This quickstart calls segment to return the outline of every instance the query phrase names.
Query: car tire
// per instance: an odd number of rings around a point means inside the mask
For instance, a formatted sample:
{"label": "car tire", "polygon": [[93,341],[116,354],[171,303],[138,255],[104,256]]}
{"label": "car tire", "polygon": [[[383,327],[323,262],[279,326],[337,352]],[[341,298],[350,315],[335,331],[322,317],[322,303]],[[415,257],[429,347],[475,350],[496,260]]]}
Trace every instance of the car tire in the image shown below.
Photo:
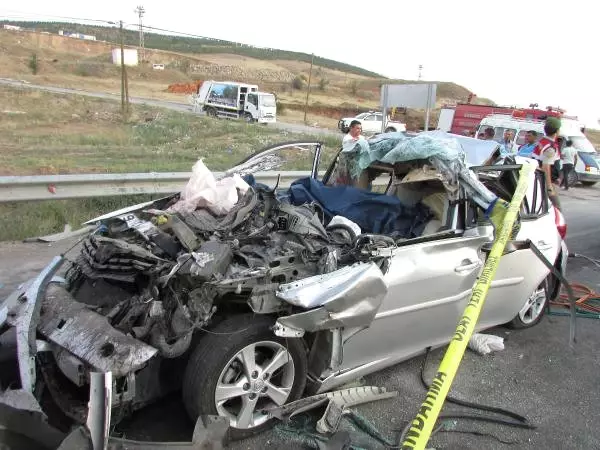
{"label": "car tire", "polygon": [[[261,410],[272,405],[286,403],[300,398],[306,385],[307,371],[307,360],[304,342],[300,339],[276,337],[270,328],[274,323],[274,318],[267,316],[244,314],[229,318],[220,323],[200,339],[189,360],[185,371],[182,392],[184,404],[188,414],[194,423],[200,415],[219,415],[230,419],[229,438],[233,440],[243,439],[273,426],[273,419],[268,420]],[[267,373],[268,366],[276,367],[273,373]],[[278,399],[277,403],[271,399],[271,394]],[[245,423],[238,427],[237,422],[242,420]],[[217,399],[218,394],[227,399]],[[258,357],[253,362],[251,357]]]}
{"label": "car tire", "polygon": [[[569,186],[575,186],[578,182],[578,176],[574,169],[569,172],[568,178]],[[585,183],[586,182],[582,183],[585,184]]]}
{"label": "car tire", "polygon": [[589,187],[593,186],[598,182],[590,181],[583,181],[580,183],[584,186]]}
{"label": "car tire", "polygon": [[385,129],[386,134],[387,133],[390,132],[394,132],[398,131],[396,129],[392,127],[389,127]]}
{"label": "car tire", "polygon": [[538,324],[542,320],[549,301],[549,283],[547,278],[534,291],[528,298],[522,309],[519,312],[506,326],[513,329],[524,329],[532,327]]}

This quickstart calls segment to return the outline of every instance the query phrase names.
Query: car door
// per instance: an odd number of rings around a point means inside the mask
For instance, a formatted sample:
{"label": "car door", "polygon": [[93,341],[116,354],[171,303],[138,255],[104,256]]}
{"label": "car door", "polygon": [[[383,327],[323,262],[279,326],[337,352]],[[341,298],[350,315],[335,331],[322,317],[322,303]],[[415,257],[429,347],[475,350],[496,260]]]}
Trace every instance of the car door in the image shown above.
{"label": "car door", "polygon": [[[357,333],[345,342],[343,364],[343,369],[355,368],[363,364],[379,364],[384,367],[423,351],[426,347],[438,345],[449,341],[470,296],[472,288],[482,266],[479,248],[487,238],[474,234],[469,237],[451,234],[433,240],[401,246],[394,251],[389,270],[385,277],[388,284],[388,292],[380,309],[370,327]],[[459,214],[458,207],[452,207],[452,214]]]}
{"label": "car door", "polygon": [[[486,328],[507,322],[513,319],[525,304],[528,298],[538,287],[548,275],[549,271],[530,249],[522,249],[504,255],[501,259],[478,323],[478,329]],[[555,224],[554,210],[545,192],[544,174],[537,169],[530,177],[529,187],[521,209],[521,227],[515,241],[524,241],[528,239],[535,244],[548,260],[554,263],[560,251],[561,239]],[[493,233],[492,226],[487,226],[487,233]]]}
{"label": "car door", "polygon": [[366,116],[361,120],[362,123],[363,133],[366,133],[371,134],[380,131],[376,129],[376,118],[375,114],[370,114]]}

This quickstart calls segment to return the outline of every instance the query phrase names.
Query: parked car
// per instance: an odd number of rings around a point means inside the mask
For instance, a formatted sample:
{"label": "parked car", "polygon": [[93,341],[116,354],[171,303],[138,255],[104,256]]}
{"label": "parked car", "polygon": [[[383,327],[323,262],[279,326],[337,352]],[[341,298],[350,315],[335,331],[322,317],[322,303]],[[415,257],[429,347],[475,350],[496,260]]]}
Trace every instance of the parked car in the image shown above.
{"label": "parked car", "polygon": [[[34,393],[45,409],[49,401],[72,421],[85,421],[90,371],[113,372],[115,417],[122,417],[171,391],[182,389],[182,400],[192,420],[207,413],[228,418],[234,439],[260,431],[272,424],[265,410],[300,398],[304,393],[322,392],[407,359],[450,340],[485,259],[485,249],[492,242],[495,230],[472,199],[472,192],[461,182],[448,191],[437,172],[419,160],[395,164],[375,162],[366,167],[367,189],[341,184],[345,153],[336,156],[322,179],[318,177],[321,148],[319,143],[296,142],[263,149],[226,173],[243,175],[249,187],[228,212],[217,214],[205,208],[169,213],[183,199],[179,194],[110,213],[92,220],[99,228],[85,239],[72,263],[59,256],[35,279],[18,289],[0,305],[0,331],[17,328],[19,379],[22,389]],[[503,324],[518,328],[532,327],[542,319],[548,299],[558,296],[560,285],[531,251],[513,245],[502,258],[476,329],[480,330]],[[522,207],[517,240],[531,239],[562,272],[567,268],[564,217],[548,201],[542,173],[534,172]],[[280,191],[255,182],[252,172],[276,169],[303,152],[313,155],[311,175]],[[514,165],[500,165],[480,176],[485,186],[501,198],[510,200],[519,177]],[[490,156],[474,150],[478,163]],[[472,140],[467,148],[490,143]],[[518,164],[535,164],[519,158]],[[426,168],[432,176],[421,177]]]}
{"label": "parked car", "polygon": [[[338,123],[338,127],[343,133],[347,133],[351,122],[355,120],[359,121],[362,125],[363,133],[368,134],[382,133],[382,128],[383,114],[379,112],[366,112],[351,118],[343,118]],[[385,132],[403,132],[407,130],[405,124],[399,122],[391,121],[389,115],[386,118]]]}

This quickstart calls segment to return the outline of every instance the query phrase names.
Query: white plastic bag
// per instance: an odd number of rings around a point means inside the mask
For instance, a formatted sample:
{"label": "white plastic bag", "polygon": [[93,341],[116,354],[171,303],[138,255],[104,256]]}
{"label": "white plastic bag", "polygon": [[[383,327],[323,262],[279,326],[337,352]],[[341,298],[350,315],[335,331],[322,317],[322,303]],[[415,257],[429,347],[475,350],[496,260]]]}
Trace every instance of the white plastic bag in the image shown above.
{"label": "white plastic bag", "polygon": [[468,346],[470,349],[482,355],[488,354],[494,351],[499,351],[504,350],[503,338],[498,336],[486,334],[474,333],[469,341]]}
{"label": "white plastic bag", "polygon": [[181,193],[180,200],[169,208],[169,212],[192,212],[198,208],[206,208],[216,215],[223,215],[230,211],[238,201],[238,188],[243,195],[249,187],[247,183],[237,174],[217,181],[211,172],[204,164],[202,160],[198,160],[194,165],[192,169],[192,175]]}
{"label": "white plastic bag", "polygon": [[361,229],[359,225],[352,221],[342,216],[334,216],[331,220],[327,226],[327,228],[337,225],[344,225],[350,228],[354,232],[355,236],[359,236],[361,233]]}

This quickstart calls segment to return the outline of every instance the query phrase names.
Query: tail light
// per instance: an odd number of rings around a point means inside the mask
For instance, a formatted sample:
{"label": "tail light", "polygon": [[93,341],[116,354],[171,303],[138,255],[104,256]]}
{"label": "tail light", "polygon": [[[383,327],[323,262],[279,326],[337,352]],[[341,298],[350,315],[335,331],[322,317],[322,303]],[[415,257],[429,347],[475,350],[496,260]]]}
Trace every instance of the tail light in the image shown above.
{"label": "tail light", "polygon": [[555,224],[557,228],[557,230],[562,239],[565,239],[567,232],[567,224],[564,216],[560,211],[560,210],[555,207],[554,209],[555,215]]}

